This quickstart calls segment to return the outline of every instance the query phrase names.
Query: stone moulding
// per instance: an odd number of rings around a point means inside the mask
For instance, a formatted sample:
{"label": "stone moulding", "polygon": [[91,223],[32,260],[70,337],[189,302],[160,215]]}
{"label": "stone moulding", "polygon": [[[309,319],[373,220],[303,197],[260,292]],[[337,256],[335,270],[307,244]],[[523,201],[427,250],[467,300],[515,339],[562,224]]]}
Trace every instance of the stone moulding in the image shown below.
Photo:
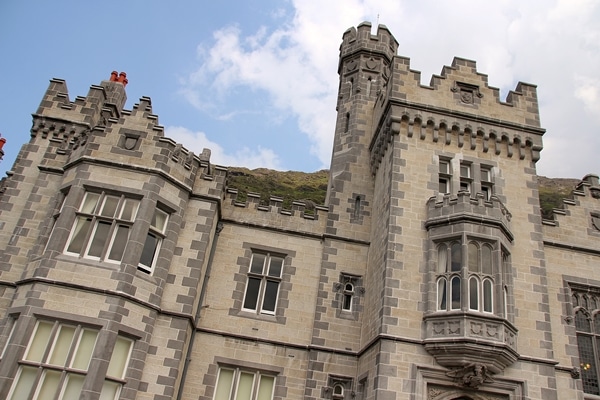
{"label": "stone moulding", "polygon": [[472,364],[482,364],[492,373],[499,373],[518,359],[519,355],[517,351],[517,330],[509,321],[490,315],[458,311],[460,312],[447,312],[431,314],[424,318],[425,328],[425,337],[424,344],[427,351],[432,354],[440,365],[449,368],[463,367]]}

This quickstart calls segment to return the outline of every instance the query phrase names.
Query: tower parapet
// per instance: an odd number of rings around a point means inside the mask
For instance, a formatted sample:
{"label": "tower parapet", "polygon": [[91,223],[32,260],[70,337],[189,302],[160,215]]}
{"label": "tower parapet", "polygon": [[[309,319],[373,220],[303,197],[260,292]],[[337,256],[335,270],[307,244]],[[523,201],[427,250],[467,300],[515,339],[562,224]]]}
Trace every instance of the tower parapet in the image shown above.
{"label": "tower parapet", "polygon": [[340,68],[342,64],[342,60],[359,52],[367,49],[371,53],[376,53],[386,57],[389,61],[395,56],[398,48],[398,43],[394,37],[385,25],[379,24],[375,36],[371,32],[372,26],[370,22],[363,22],[356,28],[352,27],[344,32],[341,46],[340,47]]}

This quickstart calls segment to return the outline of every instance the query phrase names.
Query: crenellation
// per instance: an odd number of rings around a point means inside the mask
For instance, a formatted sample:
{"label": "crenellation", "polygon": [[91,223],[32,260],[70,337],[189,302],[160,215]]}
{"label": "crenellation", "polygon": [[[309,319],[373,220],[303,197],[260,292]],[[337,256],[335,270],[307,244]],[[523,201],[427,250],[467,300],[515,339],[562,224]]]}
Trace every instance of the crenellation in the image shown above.
{"label": "crenellation", "polygon": [[[513,399],[583,398],[596,392],[600,378],[597,362],[599,303],[588,294],[599,292],[600,184],[598,175],[586,175],[550,221],[542,219],[536,166],[542,146],[536,86],[520,82],[504,103],[473,60],[456,57],[426,86],[420,84],[420,72],[410,69],[410,59],[396,55],[398,43],[383,24],[373,35],[370,22],[345,31],[340,49],[338,109],[326,204],[263,197],[227,186],[228,167],[212,164],[209,148],[196,154],[167,136],[152,109],[150,97],[141,97],[131,110],[124,110],[126,73],[112,72],[110,80],[91,87],[89,94],[70,103],[65,81],[52,79],[33,120],[30,142],[22,147],[14,167],[0,186],[0,290],[1,398],[29,398],[50,387],[44,382],[50,371],[85,383],[80,397],[106,397],[100,388],[109,381],[120,398],[172,398],[209,400],[228,393],[275,400],[303,398],[426,399],[475,398]],[[52,364],[53,342],[65,346],[66,357],[80,356],[79,340],[56,342],[67,325],[76,332],[99,333],[88,370]],[[128,367],[116,378],[105,373],[114,351]],[[46,337],[36,336],[37,320],[56,323],[44,328]],[[28,358],[28,343],[36,343],[38,358]],[[253,383],[253,393],[241,393],[244,381]],[[584,350],[580,355],[581,338],[591,338]],[[22,384],[26,375],[34,388]]]}

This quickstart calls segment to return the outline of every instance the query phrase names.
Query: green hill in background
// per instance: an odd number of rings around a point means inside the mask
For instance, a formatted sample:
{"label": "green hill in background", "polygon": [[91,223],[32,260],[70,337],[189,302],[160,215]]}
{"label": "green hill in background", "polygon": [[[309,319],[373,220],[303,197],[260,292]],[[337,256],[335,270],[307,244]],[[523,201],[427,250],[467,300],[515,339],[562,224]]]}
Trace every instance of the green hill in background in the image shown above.
{"label": "green hill in background", "polygon": [[[227,187],[238,189],[239,201],[245,201],[247,193],[255,193],[260,195],[262,203],[267,204],[271,196],[283,198],[283,208],[290,209],[292,201],[305,202],[308,210],[313,209],[315,205],[324,205],[329,175],[329,170],[323,170],[311,173],[292,171],[283,172],[262,168],[251,170],[245,168],[229,167]],[[551,219],[553,208],[563,208],[562,199],[571,197],[571,192],[579,181],[578,179],[550,178],[538,176],[540,204],[544,218]]]}

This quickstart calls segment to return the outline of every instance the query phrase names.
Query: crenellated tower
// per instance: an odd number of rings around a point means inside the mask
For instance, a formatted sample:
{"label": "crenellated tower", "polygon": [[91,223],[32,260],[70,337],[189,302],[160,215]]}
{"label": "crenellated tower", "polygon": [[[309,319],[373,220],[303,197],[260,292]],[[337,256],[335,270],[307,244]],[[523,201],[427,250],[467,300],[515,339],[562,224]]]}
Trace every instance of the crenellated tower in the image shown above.
{"label": "crenellated tower", "polygon": [[[377,367],[368,360],[380,359],[379,374],[373,383],[376,394],[400,392],[408,384],[387,373],[399,367],[393,356],[407,350],[411,343],[422,343],[414,358],[426,364],[432,356],[438,372],[417,370],[415,378],[425,391],[429,377],[486,376],[502,375],[522,356],[543,359],[552,358],[550,326],[539,323],[549,318],[542,240],[535,167],[543,144],[535,85],[520,83],[501,101],[498,89],[489,85],[487,76],[477,70],[475,61],[457,57],[432,78],[429,87],[421,84],[421,73],[410,68],[410,59],[396,55],[398,43],[384,25],[374,35],[368,22],[345,31],[340,49],[338,110],[328,194],[329,216],[326,233],[332,236],[323,256],[323,265],[330,268],[329,281],[346,270],[358,275],[364,288],[360,316],[360,347],[369,346],[359,361],[357,376]],[[344,248],[365,246],[367,256],[342,263],[340,241],[353,241]],[[527,299],[528,317],[524,318],[517,299]],[[535,277],[523,281],[520,277],[534,269]],[[518,394],[520,385],[513,382],[510,390]],[[525,337],[528,345],[519,347],[518,338]]]}

